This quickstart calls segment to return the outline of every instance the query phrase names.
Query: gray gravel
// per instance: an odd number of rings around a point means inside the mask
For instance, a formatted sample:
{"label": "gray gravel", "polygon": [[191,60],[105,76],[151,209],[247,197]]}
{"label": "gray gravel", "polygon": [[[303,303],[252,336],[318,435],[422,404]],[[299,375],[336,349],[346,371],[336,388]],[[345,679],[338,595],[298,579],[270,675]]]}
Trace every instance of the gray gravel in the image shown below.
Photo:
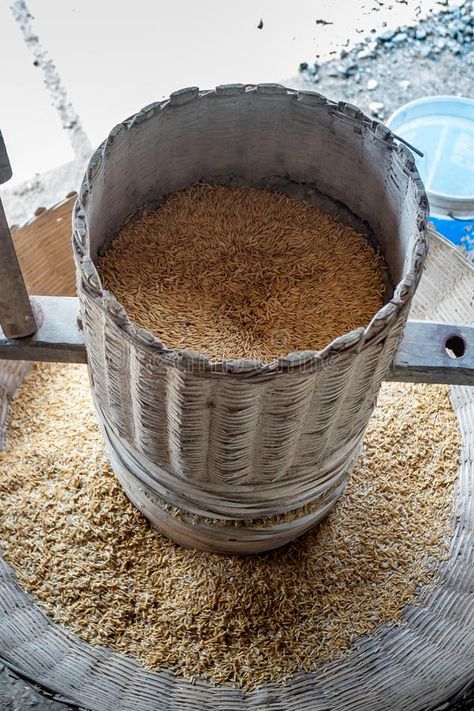
{"label": "gray gravel", "polygon": [[[369,115],[385,122],[390,115],[402,105],[410,101],[430,95],[450,95],[474,98],[474,0],[467,0],[461,6],[454,8],[444,7],[442,11],[413,27],[405,27],[365,40],[349,52],[342,50],[340,58],[321,65],[316,62],[301,62],[299,75],[288,82],[292,86],[303,89],[317,91],[335,100],[349,102],[357,106]],[[474,232],[466,232],[462,245],[466,255],[474,261]]]}
{"label": "gray gravel", "polygon": [[349,52],[343,50],[339,59],[320,65],[315,61],[301,62],[299,75],[292,81],[300,88],[315,90],[336,100],[350,101],[365,112],[383,121],[404,103],[424,96],[442,94],[470,97],[474,96],[474,0],[467,0],[462,6],[455,8],[446,7],[414,27],[404,27],[383,33],[377,37],[368,38]]}

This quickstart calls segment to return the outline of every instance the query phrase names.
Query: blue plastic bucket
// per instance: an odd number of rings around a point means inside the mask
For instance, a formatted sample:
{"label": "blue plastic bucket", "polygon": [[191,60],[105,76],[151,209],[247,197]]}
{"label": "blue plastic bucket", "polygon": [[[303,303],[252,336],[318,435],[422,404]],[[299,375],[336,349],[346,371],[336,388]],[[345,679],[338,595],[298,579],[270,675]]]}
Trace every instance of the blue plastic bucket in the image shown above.
{"label": "blue plastic bucket", "polygon": [[426,189],[430,205],[430,218],[438,231],[455,244],[465,246],[469,250],[474,249],[474,100],[448,96],[433,96],[414,101],[403,106],[392,115],[386,124],[396,134],[424,153],[423,157],[415,156],[417,167]]}

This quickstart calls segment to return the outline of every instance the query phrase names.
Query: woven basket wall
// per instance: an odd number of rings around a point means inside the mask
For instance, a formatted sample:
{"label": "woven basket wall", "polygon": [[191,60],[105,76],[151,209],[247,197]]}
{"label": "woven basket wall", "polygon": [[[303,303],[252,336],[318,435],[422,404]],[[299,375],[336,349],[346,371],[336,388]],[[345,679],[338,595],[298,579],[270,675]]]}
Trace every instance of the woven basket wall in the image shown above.
{"label": "woven basket wall", "polygon": [[[395,144],[391,132],[350,105],[329,101],[317,93],[293,91],[277,85],[244,86],[231,84],[209,92],[191,88],[172,94],[169,100],[149,106],[116,127],[92,157],[75,207],[73,248],[95,406],[113,466],[130,498],[153,522],[178,542],[210,550],[254,552],[282,545],[316,523],[338,499],[356,457],[381,384],[396,351],[426,255],[426,198],[410,152]],[[123,224],[146,208],[157,207],[166,195],[198,182],[253,185],[283,191],[320,207],[380,242],[394,287],[385,304],[368,325],[335,340],[322,351],[291,354],[268,364],[245,360],[210,363],[204,355],[172,349],[132,323],[123,307],[102,288],[95,263]],[[257,530],[250,522],[304,506],[316,501],[312,511],[287,524]],[[195,518],[246,520],[248,525],[228,529],[205,522],[197,525]],[[184,510],[178,519],[161,506],[162,501]]]}

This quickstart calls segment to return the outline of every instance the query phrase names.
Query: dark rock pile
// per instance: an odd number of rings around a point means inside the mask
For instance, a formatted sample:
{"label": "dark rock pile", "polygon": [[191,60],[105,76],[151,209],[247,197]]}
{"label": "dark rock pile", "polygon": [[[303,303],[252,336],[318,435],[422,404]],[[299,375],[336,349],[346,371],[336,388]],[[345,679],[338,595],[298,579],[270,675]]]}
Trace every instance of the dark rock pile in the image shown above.
{"label": "dark rock pile", "polygon": [[[387,115],[386,102],[371,94],[378,89],[384,89],[384,76],[378,77],[377,66],[382,60],[390,61],[398,67],[397,78],[401,94],[409,89],[412,80],[411,73],[407,69],[422,60],[441,61],[443,55],[447,53],[464,63],[466,72],[474,75],[474,0],[466,0],[459,6],[451,7],[443,0],[440,10],[436,13],[431,12],[427,19],[413,26],[403,26],[393,30],[388,30],[375,37],[368,37],[349,51],[342,49],[338,60],[333,60],[324,64],[303,62],[299,66],[300,77],[310,84],[318,84],[327,80],[342,80],[348,82],[351,86],[360,85],[360,89],[372,98],[365,107],[372,115],[383,118]],[[444,93],[463,93],[457,89],[448,91],[448,86]],[[426,94],[439,92],[425,91]],[[399,62],[402,55],[404,62]]]}

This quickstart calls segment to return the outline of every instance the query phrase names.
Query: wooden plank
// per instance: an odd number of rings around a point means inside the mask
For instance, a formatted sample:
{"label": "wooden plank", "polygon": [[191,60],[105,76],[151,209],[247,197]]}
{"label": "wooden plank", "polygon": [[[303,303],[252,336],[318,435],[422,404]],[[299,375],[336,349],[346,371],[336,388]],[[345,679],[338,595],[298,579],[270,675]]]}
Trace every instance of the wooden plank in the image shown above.
{"label": "wooden plank", "polygon": [[[0,323],[6,335],[10,338],[28,336],[36,331],[36,323],[13,243],[1,200],[0,201]],[[11,167],[3,137],[0,131],[0,185],[10,179],[12,175]]]}
{"label": "wooden plank", "polygon": [[38,330],[32,335],[27,337],[15,339],[7,338],[0,329],[0,359],[43,361],[78,363],[87,363],[87,357],[83,332],[79,327],[77,321],[79,309],[79,303],[77,297],[63,297],[40,296],[31,298],[33,303],[40,313]]}
{"label": "wooden plank", "polygon": [[[455,385],[469,385],[474,386],[474,326],[470,325],[451,324],[423,321],[409,320],[406,325],[403,338],[394,360],[391,371],[386,379],[394,381],[411,382],[437,383]],[[459,357],[450,357],[447,350],[449,346],[457,353]]]}
{"label": "wooden plank", "polygon": [[13,243],[1,201],[0,202],[0,323],[5,334],[10,338],[16,338],[30,335],[36,331],[36,323]]}
{"label": "wooden plank", "polygon": [[[385,379],[390,381],[436,383],[463,385],[474,385],[474,326],[464,325],[454,325],[425,321],[408,321],[403,338],[391,370]],[[87,357],[83,333],[77,323],[79,305],[77,297],[58,297],[38,296],[33,298],[34,305],[38,305],[42,315],[42,322],[34,336],[18,339],[7,339],[0,329],[0,359],[87,363]],[[445,346],[453,338],[462,340],[453,342],[458,354],[460,344],[464,344],[465,353],[459,358],[449,356]]]}
{"label": "wooden plank", "polygon": [[3,137],[0,130],[0,184],[7,182],[12,176],[12,171],[6,148]]}

